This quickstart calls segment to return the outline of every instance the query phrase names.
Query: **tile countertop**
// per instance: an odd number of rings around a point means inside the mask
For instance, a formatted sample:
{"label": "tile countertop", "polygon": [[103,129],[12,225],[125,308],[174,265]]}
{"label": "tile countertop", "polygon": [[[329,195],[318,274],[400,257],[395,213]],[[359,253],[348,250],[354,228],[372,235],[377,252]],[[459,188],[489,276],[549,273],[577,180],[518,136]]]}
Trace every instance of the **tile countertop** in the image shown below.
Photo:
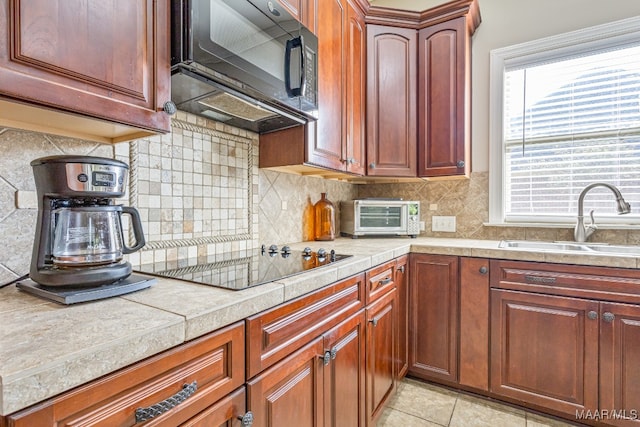
{"label": "tile countertop", "polygon": [[354,239],[341,238],[331,242],[306,242],[291,244],[292,249],[323,247],[354,256],[335,264],[306,273],[240,291],[234,291],[169,279],[160,279],[150,288],[123,296],[95,302],[66,306],[46,301],[22,292],[11,286],[0,289],[0,416],[11,413],[197,337],[369,268],[410,252],[426,253],[632,268],[640,268],[640,258],[632,256],[588,255],[556,252],[498,248],[499,241],[430,238]]}

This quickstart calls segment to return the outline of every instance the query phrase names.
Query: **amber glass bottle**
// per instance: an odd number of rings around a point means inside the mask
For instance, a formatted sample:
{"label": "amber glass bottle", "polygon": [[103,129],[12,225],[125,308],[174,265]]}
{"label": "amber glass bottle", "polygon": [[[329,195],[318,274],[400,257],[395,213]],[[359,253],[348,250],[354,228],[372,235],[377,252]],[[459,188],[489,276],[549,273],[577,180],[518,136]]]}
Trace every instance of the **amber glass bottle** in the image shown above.
{"label": "amber glass bottle", "polygon": [[335,208],[332,202],[328,200],[325,193],[321,193],[321,199],[314,205],[315,221],[315,240],[320,241],[331,241],[335,239]]}

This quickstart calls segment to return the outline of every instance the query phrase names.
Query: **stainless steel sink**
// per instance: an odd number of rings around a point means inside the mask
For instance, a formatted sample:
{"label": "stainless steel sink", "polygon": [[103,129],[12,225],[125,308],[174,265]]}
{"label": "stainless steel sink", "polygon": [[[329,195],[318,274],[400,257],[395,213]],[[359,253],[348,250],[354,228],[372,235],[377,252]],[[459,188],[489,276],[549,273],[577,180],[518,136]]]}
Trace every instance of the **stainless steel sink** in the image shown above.
{"label": "stainless steel sink", "polygon": [[611,245],[603,243],[589,243],[567,242],[553,242],[537,241],[515,240],[502,240],[499,245],[500,248],[510,248],[528,250],[557,251],[568,252],[578,252],[586,254],[589,253],[593,254],[597,253],[617,255],[629,255],[640,256],[640,246]]}

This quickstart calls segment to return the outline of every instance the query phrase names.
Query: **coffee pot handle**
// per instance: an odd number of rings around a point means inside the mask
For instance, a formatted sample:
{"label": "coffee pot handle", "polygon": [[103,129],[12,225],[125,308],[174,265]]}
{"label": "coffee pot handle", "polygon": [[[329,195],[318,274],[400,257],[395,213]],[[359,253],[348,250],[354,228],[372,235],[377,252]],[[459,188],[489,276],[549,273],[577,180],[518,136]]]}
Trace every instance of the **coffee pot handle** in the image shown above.
{"label": "coffee pot handle", "polygon": [[145,244],[145,240],[140,217],[139,213],[136,209],[132,207],[122,206],[122,213],[131,215],[131,222],[133,229],[134,235],[136,242],[134,246],[128,247],[123,241],[123,254],[129,254],[134,252],[142,248]]}

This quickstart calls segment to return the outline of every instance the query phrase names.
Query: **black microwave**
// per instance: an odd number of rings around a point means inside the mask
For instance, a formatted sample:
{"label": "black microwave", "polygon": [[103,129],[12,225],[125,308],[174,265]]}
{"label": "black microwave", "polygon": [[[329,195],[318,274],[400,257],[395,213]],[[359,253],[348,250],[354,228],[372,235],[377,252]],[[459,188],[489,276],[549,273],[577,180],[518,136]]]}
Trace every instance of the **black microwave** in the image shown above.
{"label": "black microwave", "polygon": [[172,99],[178,108],[236,126],[258,132],[266,132],[305,123],[317,117],[318,103],[317,96],[318,42],[316,36],[299,22],[275,0],[172,0],[171,35]]}

